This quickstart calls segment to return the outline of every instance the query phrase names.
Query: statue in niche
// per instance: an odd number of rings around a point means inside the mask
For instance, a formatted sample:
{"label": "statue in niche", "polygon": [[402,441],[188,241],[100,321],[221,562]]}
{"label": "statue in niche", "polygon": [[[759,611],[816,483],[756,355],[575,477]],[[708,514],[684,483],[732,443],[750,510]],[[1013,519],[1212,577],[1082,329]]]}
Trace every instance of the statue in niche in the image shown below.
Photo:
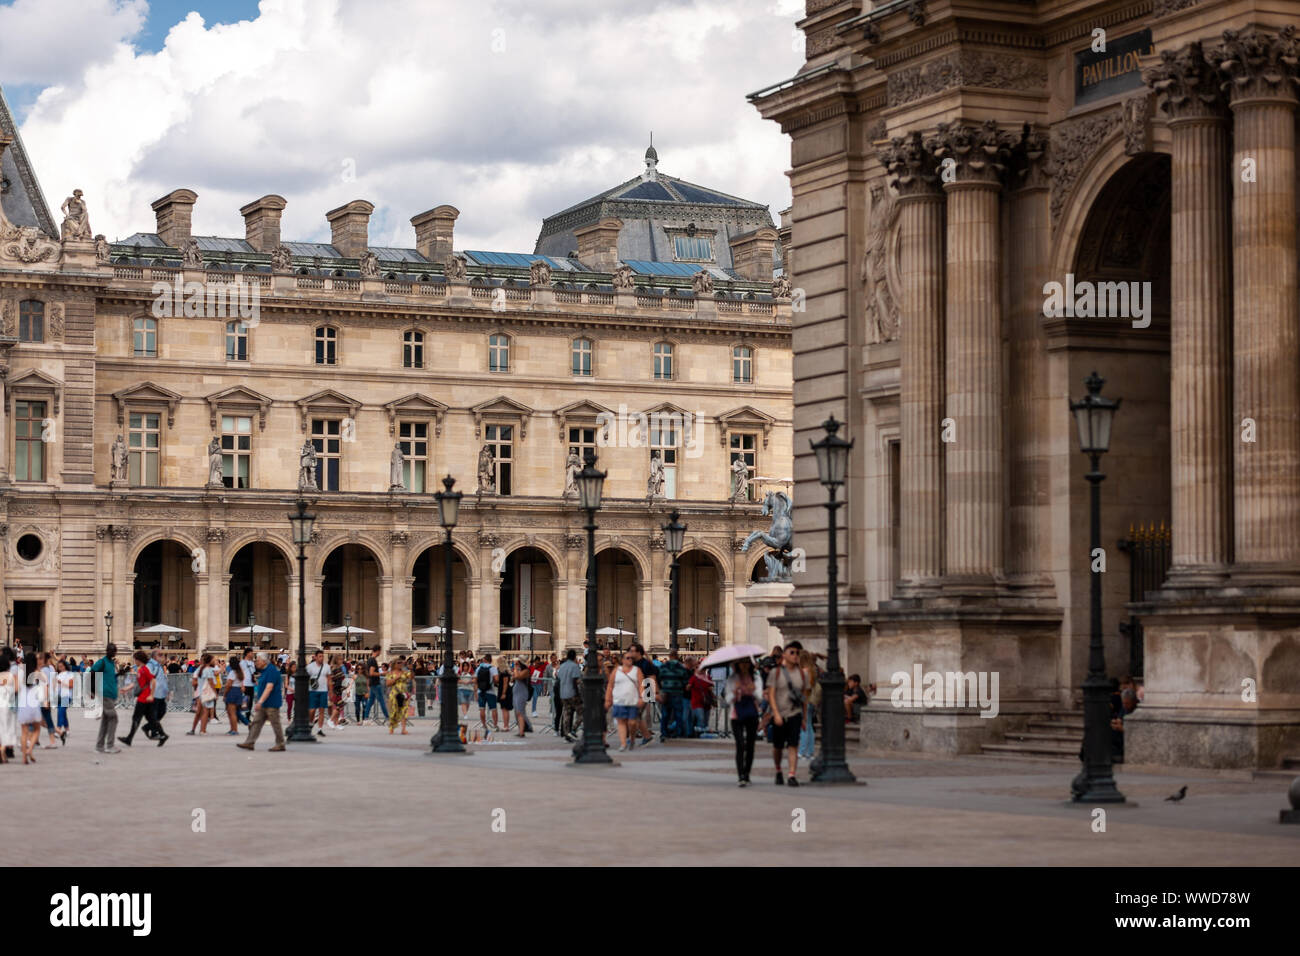
{"label": "statue in niche", "polygon": [[897,339],[899,332],[899,316],[897,303],[891,287],[889,264],[893,246],[893,227],[897,218],[897,205],[886,186],[878,184],[871,188],[872,203],[867,240],[867,246],[862,269],[862,280],[864,284],[868,341],[875,343]]}
{"label": "statue in niche", "polygon": [[647,497],[654,499],[663,499],[665,495],[665,485],[666,479],[663,461],[660,457],[658,450],[652,450],[650,461],[650,472],[647,487]]}
{"label": "statue in niche", "polygon": [[748,466],[742,458],[738,457],[731,464],[732,487],[731,502],[744,502],[749,500],[749,488],[750,482]]}
{"label": "statue in niche", "polygon": [[118,434],[111,447],[110,454],[111,476],[112,481],[128,481],[128,473],[129,461],[127,448],[122,435]]}
{"label": "statue in niche", "polygon": [[208,447],[208,466],[209,470],[208,485],[213,487],[223,485],[222,462],[222,451],[219,438],[214,435]]}
{"label": "statue in niche", "polygon": [[566,461],[566,477],[564,497],[576,497],[578,493],[577,480],[583,466],[577,454],[576,450],[571,448]]}
{"label": "statue in niche", "polygon": [[405,461],[400,440],[395,445],[390,457],[390,491],[406,491],[403,477],[404,465]]}
{"label": "statue in niche", "polygon": [[300,491],[319,491],[316,478],[317,464],[317,456],[313,443],[309,440],[304,442],[300,454],[300,465],[298,481],[298,487]]}
{"label": "statue in niche", "polygon": [[496,489],[495,476],[495,457],[491,446],[486,444],[481,447],[478,460],[478,494],[495,494]]}

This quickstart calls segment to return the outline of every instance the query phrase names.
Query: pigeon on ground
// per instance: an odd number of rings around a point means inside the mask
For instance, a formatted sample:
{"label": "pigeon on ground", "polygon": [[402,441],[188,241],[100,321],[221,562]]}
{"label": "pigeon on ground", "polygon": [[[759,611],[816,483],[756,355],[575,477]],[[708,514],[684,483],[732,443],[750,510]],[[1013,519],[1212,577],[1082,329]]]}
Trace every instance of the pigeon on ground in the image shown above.
{"label": "pigeon on ground", "polygon": [[1185,798],[1188,787],[1184,784],[1176,793],[1165,798],[1165,802],[1179,802]]}

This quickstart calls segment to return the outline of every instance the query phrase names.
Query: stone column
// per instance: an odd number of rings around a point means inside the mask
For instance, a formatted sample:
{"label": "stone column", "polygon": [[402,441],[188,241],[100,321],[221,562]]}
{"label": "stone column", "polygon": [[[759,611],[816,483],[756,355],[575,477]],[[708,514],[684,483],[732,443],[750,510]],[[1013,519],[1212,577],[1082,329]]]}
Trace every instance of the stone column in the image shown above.
{"label": "stone column", "polygon": [[207,589],[208,593],[207,614],[205,625],[206,633],[199,634],[198,647],[203,648],[227,649],[229,641],[228,619],[229,613],[228,584],[229,578],[225,571],[224,541],[226,533],[224,528],[208,527],[206,533]]}
{"label": "stone column", "polygon": [[[402,645],[414,647],[414,637],[412,633],[412,588],[413,578],[407,576],[407,569],[409,533],[403,530],[390,531],[390,559],[392,572],[391,576],[389,624],[393,640]],[[441,589],[442,583],[441,578],[437,584]]]}
{"label": "stone column", "polygon": [[292,571],[286,575],[287,593],[289,602],[287,632],[282,638],[292,657],[295,661],[299,642],[299,609],[298,605],[299,589],[299,579],[297,571],[296,556],[292,566]]}
{"label": "stone column", "polygon": [[125,651],[129,651],[133,648],[132,593],[131,589],[133,576],[128,565],[128,557],[130,530],[128,526],[115,524],[111,527],[113,564],[113,585],[111,606],[114,613],[113,643]]}
{"label": "stone column", "polygon": [[936,582],[943,570],[943,456],[940,427],[944,405],[944,199],[935,170],[935,160],[917,133],[895,139],[880,155],[898,196],[902,295],[900,305],[901,447],[900,574],[903,591]]}
{"label": "stone column", "polygon": [[1172,136],[1171,372],[1172,550],[1171,578],[1190,584],[1211,584],[1225,572],[1231,553],[1232,503],[1232,316],[1229,235],[1229,133],[1217,75],[1205,58],[1199,43],[1192,43],[1176,51],[1164,51],[1160,65],[1147,72],[1146,81],[1158,92]]}
{"label": "stone column", "polygon": [[981,126],[943,123],[934,142],[947,199],[947,246],[945,368],[949,438],[944,459],[946,484],[945,575],[984,584],[1003,573],[1003,494],[1004,490],[1000,224],[1000,177],[1010,144],[1006,135],[992,120]]}
{"label": "stone column", "polygon": [[[1234,505],[1235,560],[1248,573],[1252,565],[1267,570],[1294,571],[1300,558],[1300,373],[1300,340],[1298,336],[1295,132],[1297,43],[1293,26],[1276,33],[1252,27],[1244,31],[1226,31],[1222,42],[1207,57],[1227,78],[1234,124],[1232,245],[1234,304],[1234,426],[1235,472]],[[1254,436],[1249,436],[1247,418],[1254,421]]]}
{"label": "stone column", "polygon": [[585,534],[566,534],[566,550],[567,576],[569,585],[566,597],[568,629],[565,634],[564,647],[576,647],[580,656],[586,627],[585,608]]}
{"label": "stone column", "polygon": [[643,643],[648,647],[652,644],[662,644],[666,647],[670,638],[669,629],[669,614],[670,592],[668,584],[671,559],[664,549],[664,540],[661,534],[652,534],[649,545],[651,596],[649,616],[639,622]]}

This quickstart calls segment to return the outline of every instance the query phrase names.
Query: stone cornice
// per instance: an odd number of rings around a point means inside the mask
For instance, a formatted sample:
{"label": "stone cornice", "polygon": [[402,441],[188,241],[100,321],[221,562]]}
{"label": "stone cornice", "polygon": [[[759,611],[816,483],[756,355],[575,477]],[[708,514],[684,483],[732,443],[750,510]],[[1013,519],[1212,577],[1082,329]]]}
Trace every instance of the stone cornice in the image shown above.
{"label": "stone cornice", "polygon": [[952,89],[973,87],[987,89],[1045,92],[1048,80],[1046,66],[1040,61],[979,49],[957,49],[922,63],[906,67],[889,74],[887,79],[888,105],[892,108]]}

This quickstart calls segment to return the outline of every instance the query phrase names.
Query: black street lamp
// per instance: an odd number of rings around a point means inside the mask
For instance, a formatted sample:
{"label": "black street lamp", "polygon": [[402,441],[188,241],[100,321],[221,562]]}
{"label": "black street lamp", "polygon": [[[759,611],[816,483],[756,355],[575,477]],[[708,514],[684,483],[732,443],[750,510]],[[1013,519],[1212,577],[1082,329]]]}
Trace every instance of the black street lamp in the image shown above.
{"label": "black street lamp", "polygon": [[[107,610],[104,617],[106,629],[106,645],[111,643],[111,630],[113,618],[113,611]],[[9,624],[12,622],[13,616],[12,610],[8,610],[6,614],[7,634]]]}
{"label": "black street lamp", "polygon": [[[1083,751],[1084,768],[1072,784],[1073,800],[1083,803],[1125,803],[1125,796],[1117,789],[1112,772],[1110,690],[1106,674],[1102,628],[1101,573],[1093,569],[1090,582],[1090,615],[1089,670],[1083,683],[1085,728]],[[1095,371],[1084,381],[1089,393],[1084,398],[1068,403],[1076,421],[1080,450],[1090,458],[1090,471],[1084,476],[1090,484],[1090,556],[1101,548],[1100,484],[1106,476],[1100,471],[1100,459],[1109,449],[1112,421],[1121,401],[1101,397],[1100,391],[1105,381]]]}
{"label": "black street lamp", "polygon": [[[311,542],[316,515],[307,512],[307,502],[300,498],[297,502],[297,510],[289,515],[292,532],[292,539],[298,548],[299,580],[299,641],[297,670],[295,676],[295,699],[293,719],[288,738],[288,742],[303,743],[318,743],[317,739],[312,733],[309,716],[309,679],[307,669],[306,640],[306,623],[305,546]],[[254,617],[250,612],[250,641],[253,637]]]}
{"label": "black street lamp", "polygon": [[837,490],[846,480],[849,454],[854,444],[836,435],[841,425],[832,415],[823,425],[826,434],[819,442],[810,442],[816,457],[819,481],[827,489],[828,535],[827,591],[828,599],[828,620],[827,669],[822,681],[821,747],[810,767],[810,779],[816,783],[853,783],[857,780],[848,768],[845,752],[845,714],[843,702],[846,682],[840,663],[838,640],[838,565],[836,542],[836,511],[841,504],[836,498]]}
{"label": "black street lamp", "polygon": [[678,652],[679,607],[679,589],[680,573],[679,556],[683,548],[687,526],[679,522],[680,514],[675,509],[670,516],[670,522],[662,527],[665,539],[665,550],[671,555],[670,576],[670,602],[669,615],[670,639],[669,643],[670,653]]}
{"label": "black street lamp", "polygon": [[587,449],[585,457],[585,466],[576,478],[581,506],[587,516],[585,527],[587,534],[587,577],[586,610],[587,650],[583,680],[583,704],[584,708],[583,735],[573,748],[574,764],[613,764],[605,745],[604,679],[600,671],[596,647],[597,579],[594,547],[595,513],[600,508],[605,474],[595,468],[596,458],[594,451]]}
{"label": "black street lamp", "polygon": [[452,532],[457,523],[462,493],[453,491],[455,480],[449,474],[443,478],[444,490],[434,494],[438,505],[440,524],[445,529],[444,552],[444,600],[445,610],[441,616],[444,642],[442,673],[440,680],[440,727],[430,740],[433,753],[467,753],[460,739],[457,706],[457,674],[453,664],[453,586],[452,565],[454,553],[452,539]]}
{"label": "black street lamp", "polygon": [[713,631],[713,619],[710,617],[706,617],[705,621],[706,641],[706,651],[711,651],[712,649],[713,638],[716,636]]}

